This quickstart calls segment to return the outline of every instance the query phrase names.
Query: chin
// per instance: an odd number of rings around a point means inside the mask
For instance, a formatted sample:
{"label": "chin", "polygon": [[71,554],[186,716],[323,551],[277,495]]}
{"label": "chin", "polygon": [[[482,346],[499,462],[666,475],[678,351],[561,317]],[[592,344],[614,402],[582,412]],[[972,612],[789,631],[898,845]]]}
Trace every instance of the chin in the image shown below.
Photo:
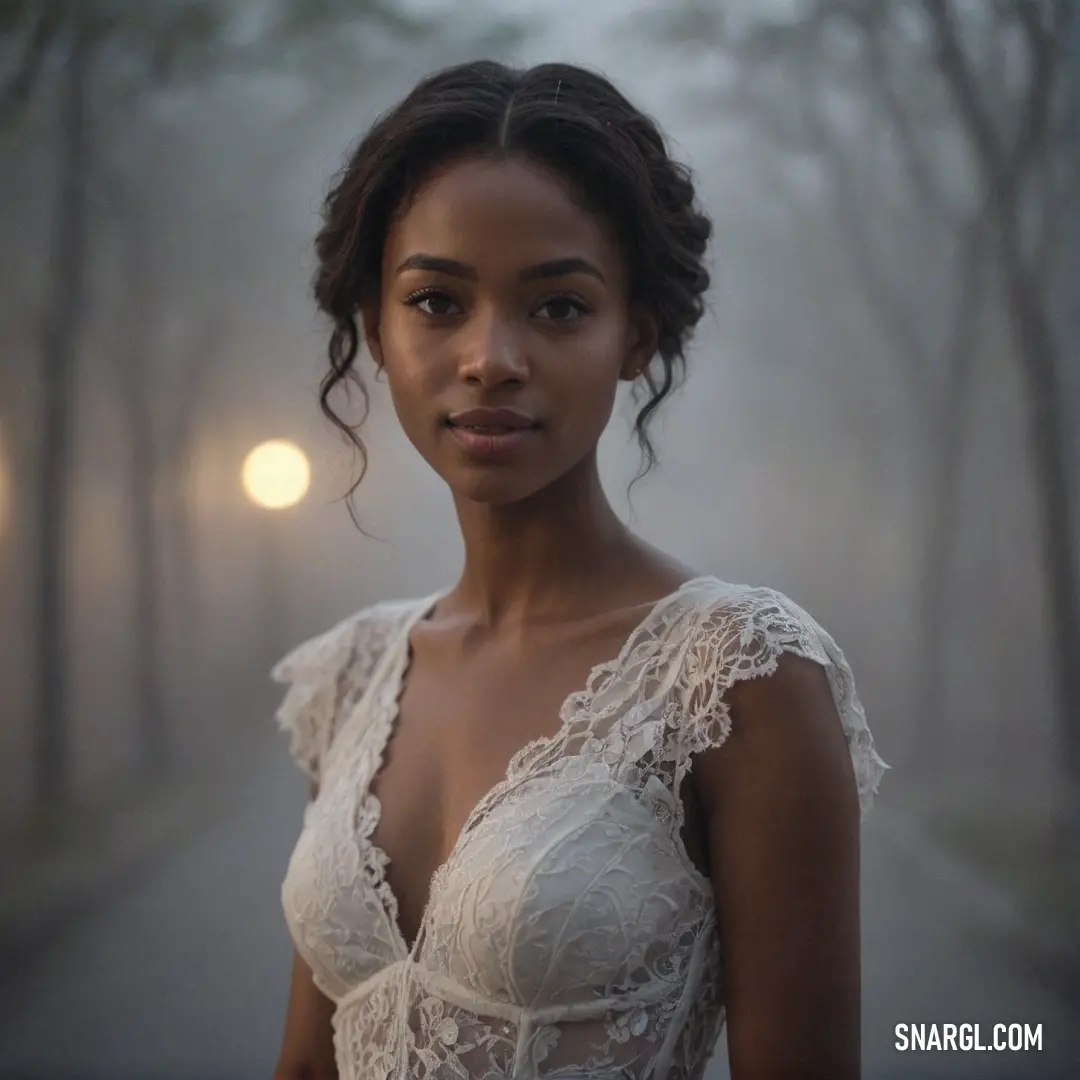
{"label": "chin", "polygon": [[539,488],[516,482],[510,477],[480,477],[450,484],[454,496],[477,503],[493,506],[506,506],[521,502],[535,494]]}
{"label": "chin", "polygon": [[443,475],[454,496],[477,503],[495,506],[506,506],[521,502],[535,495],[549,485],[552,479],[548,477],[540,479],[526,475],[524,470],[509,468],[484,468],[465,472],[456,470],[453,475]]}

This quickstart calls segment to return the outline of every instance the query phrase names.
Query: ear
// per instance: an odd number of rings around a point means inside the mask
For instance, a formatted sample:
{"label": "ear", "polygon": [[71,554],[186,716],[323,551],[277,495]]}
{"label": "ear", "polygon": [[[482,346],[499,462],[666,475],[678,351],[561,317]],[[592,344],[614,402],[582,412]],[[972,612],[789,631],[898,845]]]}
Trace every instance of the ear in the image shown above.
{"label": "ear", "polygon": [[642,374],[655,355],[658,347],[658,328],[656,318],[650,313],[642,313],[635,316],[631,325],[627,351],[619,375],[622,380],[633,381]]}
{"label": "ear", "polygon": [[381,369],[384,365],[384,357],[381,340],[378,300],[361,306],[360,315],[363,337],[368,350],[377,368]]}

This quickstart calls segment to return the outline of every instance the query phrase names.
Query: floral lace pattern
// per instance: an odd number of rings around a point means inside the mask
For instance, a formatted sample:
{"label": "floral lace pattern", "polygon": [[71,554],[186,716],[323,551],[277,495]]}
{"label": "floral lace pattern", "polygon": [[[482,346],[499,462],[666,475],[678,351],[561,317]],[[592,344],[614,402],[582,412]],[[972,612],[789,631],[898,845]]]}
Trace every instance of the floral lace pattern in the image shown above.
{"label": "floral lace pattern", "polygon": [[290,653],[274,670],[274,677],[291,685],[277,715],[300,767],[319,782],[283,884],[283,902],[292,937],[323,991],[335,1002],[335,1044],[341,1080],[397,1078],[699,1078],[723,1026],[723,969],[711,884],[695,867],[683,845],[680,785],[698,752],[723,744],[732,723],[723,695],[737,681],[770,675],[786,651],[824,666],[851,753],[864,813],[883,773],[846,661],[831,637],[804,611],[779,593],[698,577],[658,603],[627,640],[617,658],[594,669],[583,689],[565,700],[556,735],[534,741],[515,754],[502,780],[478,802],[447,860],[435,873],[417,939],[410,947],[398,929],[396,900],[386,881],[387,856],[372,841],[382,808],[369,789],[390,738],[408,660],[408,632],[438,598],[371,607]]}
{"label": "floral lace pattern", "polygon": [[322,766],[343,718],[354,710],[370,684],[377,664],[400,624],[401,617],[411,610],[410,604],[379,603],[347,618],[330,629],[295,648],[272,669],[271,679],[288,685],[287,693],[276,713],[278,724],[289,737],[289,752],[305,774],[314,781],[319,781]]}

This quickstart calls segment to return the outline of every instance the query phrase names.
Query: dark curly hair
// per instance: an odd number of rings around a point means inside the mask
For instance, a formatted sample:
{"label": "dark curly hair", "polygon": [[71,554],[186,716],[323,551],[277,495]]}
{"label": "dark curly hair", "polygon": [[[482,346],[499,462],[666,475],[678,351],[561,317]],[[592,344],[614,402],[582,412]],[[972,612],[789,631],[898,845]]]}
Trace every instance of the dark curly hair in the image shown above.
{"label": "dark curly hair", "polygon": [[[334,323],[328,349],[330,367],[320,386],[321,410],[358,449],[361,471],[346,497],[353,495],[367,468],[367,454],[357,431],[370,406],[367,391],[354,366],[360,343],[360,308],[379,299],[382,254],[389,225],[428,178],[448,163],[470,157],[524,158],[549,168],[567,180],[583,207],[604,217],[615,230],[628,264],[631,304],[644,306],[654,317],[658,331],[657,355],[641,375],[648,393],[633,426],[643,454],[643,476],[657,459],[647,428],[653,413],[685,375],[685,346],[704,312],[703,296],[710,280],[702,259],[713,227],[697,201],[688,168],[670,159],[660,129],[602,76],[573,65],[549,63],[522,70],[491,61],[477,61],[452,67],[424,78],[403,101],[379,119],[354,150],[325,200],[322,226],[316,238],[315,300]],[[342,382],[358,387],[364,405],[359,421],[351,426],[329,404],[330,393]],[[641,400],[641,384],[635,384],[635,400]]]}

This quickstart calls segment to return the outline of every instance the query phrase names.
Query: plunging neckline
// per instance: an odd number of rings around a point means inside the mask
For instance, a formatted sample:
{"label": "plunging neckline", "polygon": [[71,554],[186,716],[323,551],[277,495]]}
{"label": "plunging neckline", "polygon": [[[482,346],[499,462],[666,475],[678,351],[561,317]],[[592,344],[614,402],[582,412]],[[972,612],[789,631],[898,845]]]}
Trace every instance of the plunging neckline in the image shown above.
{"label": "plunging neckline", "polygon": [[400,904],[385,875],[393,859],[374,838],[382,817],[382,804],[372,787],[385,765],[386,753],[397,725],[402,700],[413,659],[411,635],[416,626],[433,614],[439,602],[452,590],[444,589],[419,602],[390,647],[389,663],[382,666],[382,684],[374,689],[386,702],[383,721],[374,733],[373,762],[361,793],[367,827],[363,831],[364,854],[394,940],[408,959],[414,959],[423,941],[433,902],[461,847],[491,806],[527,773],[521,773],[523,762],[562,741],[572,722],[594,696],[598,682],[623,668],[634,643],[664,610],[691,587],[714,578],[710,575],[697,575],[654,602],[644,617],[631,629],[615,657],[593,665],[582,687],[569,693],[558,708],[559,724],[554,732],[531,739],[511,755],[501,778],[481,796],[467,817],[447,855],[433,870],[414,938],[410,944],[400,926]]}

